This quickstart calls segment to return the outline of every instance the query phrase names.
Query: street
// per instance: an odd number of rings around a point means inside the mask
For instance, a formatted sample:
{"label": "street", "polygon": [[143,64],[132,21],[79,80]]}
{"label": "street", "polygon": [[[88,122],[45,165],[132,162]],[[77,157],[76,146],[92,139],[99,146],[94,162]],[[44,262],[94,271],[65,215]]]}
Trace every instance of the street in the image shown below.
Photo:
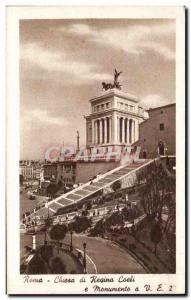
{"label": "street", "polygon": [[[77,234],[73,234],[73,247],[74,247],[83,254],[83,243],[86,242],[87,266],[87,273],[94,273],[105,274],[109,273],[114,274],[142,274],[146,272],[142,266],[130,255],[124,250],[117,245],[112,243],[111,241],[98,238],[87,237],[86,235]],[[21,251],[21,257],[25,252],[24,248],[26,245],[32,247],[32,235],[21,234],[21,239],[20,243]],[[37,235],[36,241],[36,245],[38,246],[44,243],[44,233]],[[63,242],[70,244],[70,236],[71,235],[67,234]]]}
{"label": "street", "polygon": [[[130,255],[124,250],[110,241],[99,238],[92,237],[88,237],[85,235],[81,235],[73,234],[73,247],[83,250],[83,244],[85,241],[86,245],[86,252],[96,266],[97,273],[101,274],[105,274],[109,273],[114,274],[118,273],[120,274],[124,273],[125,274],[142,274],[146,272],[142,266]],[[70,237],[71,236],[67,235],[64,241],[67,243],[70,243]],[[89,261],[89,265],[91,264]],[[88,270],[88,264],[87,267]],[[92,265],[91,268],[92,271]],[[87,261],[88,263],[88,258]]]}
{"label": "street", "polygon": [[22,218],[23,213],[28,212],[32,212],[37,205],[43,200],[47,198],[44,196],[35,195],[35,199],[34,200],[30,200],[27,194],[28,191],[30,191],[30,189],[26,189],[28,190],[23,190],[22,194],[20,194],[20,218]]}

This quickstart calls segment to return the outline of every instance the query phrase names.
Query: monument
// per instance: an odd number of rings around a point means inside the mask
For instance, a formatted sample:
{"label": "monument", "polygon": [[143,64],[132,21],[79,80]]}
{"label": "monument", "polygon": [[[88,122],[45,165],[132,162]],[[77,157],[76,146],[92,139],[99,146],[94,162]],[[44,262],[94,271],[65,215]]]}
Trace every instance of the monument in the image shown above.
{"label": "monument", "polygon": [[133,95],[132,95],[121,90],[121,86],[118,80],[119,76],[122,72],[118,72],[115,68],[114,79],[113,83],[108,83],[102,82],[103,91],[100,95],[89,100],[91,105],[91,115],[85,116],[86,120],[86,132],[87,148],[91,148],[95,146],[103,147],[114,146],[118,146],[122,147],[131,145],[138,140],[139,136],[139,124],[146,119],[145,112],[139,104],[139,99]]}

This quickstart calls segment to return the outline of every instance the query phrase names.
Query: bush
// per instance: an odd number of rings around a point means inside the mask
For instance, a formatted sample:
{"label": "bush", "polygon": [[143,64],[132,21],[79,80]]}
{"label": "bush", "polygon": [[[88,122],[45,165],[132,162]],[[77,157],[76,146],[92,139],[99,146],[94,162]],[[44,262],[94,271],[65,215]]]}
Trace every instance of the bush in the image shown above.
{"label": "bush", "polygon": [[119,241],[123,243],[127,242],[126,241],[126,239],[124,238],[120,238]]}
{"label": "bush", "polygon": [[67,231],[68,230],[66,225],[62,224],[63,225],[57,224],[53,226],[50,231],[49,234],[51,238],[51,239],[59,241],[60,240],[64,239],[65,235],[66,235]]}
{"label": "bush", "polygon": [[134,243],[130,243],[132,244],[129,244],[129,249],[132,251],[136,249],[136,245]]}
{"label": "bush", "polygon": [[55,257],[52,261],[51,263],[52,267],[52,273],[55,274],[64,274],[68,273],[66,271],[66,267],[62,260],[58,257]]}
{"label": "bush", "polygon": [[27,273],[30,274],[47,274],[47,270],[44,262],[38,255],[35,255],[33,259],[31,261],[28,266],[28,269]]}
{"label": "bush", "polygon": [[115,182],[114,182],[112,186],[113,191],[115,192],[119,190],[120,188],[121,190],[121,181],[119,180]]}
{"label": "bush", "polygon": [[90,231],[90,236],[96,236],[101,235],[103,234],[105,230],[104,229],[103,221],[101,220],[99,221],[95,224],[94,229],[93,227]]}
{"label": "bush", "polygon": [[106,219],[105,224],[106,227],[109,228],[113,225],[113,226],[116,225],[123,225],[123,219],[120,213],[118,212],[114,212],[111,216]]}
{"label": "bush", "polygon": [[74,221],[71,225],[71,230],[73,230],[77,233],[83,232],[84,231],[88,229],[91,225],[91,220],[86,217],[84,217],[76,216]]}
{"label": "bush", "polygon": [[86,210],[90,210],[92,208],[92,204],[90,202],[86,204]]}
{"label": "bush", "polygon": [[48,263],[50,258],[53,256],[53,249],[51,245],[44,245],[44,247],[43,245],[39,251],[40,253],[42,258]]}

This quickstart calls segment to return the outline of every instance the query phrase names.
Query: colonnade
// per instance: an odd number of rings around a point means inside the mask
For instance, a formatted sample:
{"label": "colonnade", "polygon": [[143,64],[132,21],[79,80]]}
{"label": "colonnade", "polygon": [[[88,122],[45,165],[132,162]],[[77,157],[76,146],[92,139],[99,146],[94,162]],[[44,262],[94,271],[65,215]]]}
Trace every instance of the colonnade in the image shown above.
{"label": "colonnade", "polygon": [[92,127],[92,141],[94,141],[94,144],[103,144],[110,143],[111,141],[111,121],[112,117],[110,116],[111,117],[106,117],[97,119],[92,121],[93,122]]}
{"label": "colonnade", "polygon": [[117,123],[118,131],[118,142],[121,143],[131,144],[134,143],[137,138],[136,135],[136,127],[135,120],[130,118],[122,117],[118,117]]}
{"label": "colonnade", "polygon": [[[124,117],[116,116],[116,120],[114,118],[112,123],[112,116],[107,116],[109,117],[104,117],[92,120],[92,142],[95,144],[120,143],[131,144],[135,142],[137,140],[138,136],[138,125],[134,119]],[[116,131],[116,135],[115,137],[115,133],[113,134],[111,133]]]}

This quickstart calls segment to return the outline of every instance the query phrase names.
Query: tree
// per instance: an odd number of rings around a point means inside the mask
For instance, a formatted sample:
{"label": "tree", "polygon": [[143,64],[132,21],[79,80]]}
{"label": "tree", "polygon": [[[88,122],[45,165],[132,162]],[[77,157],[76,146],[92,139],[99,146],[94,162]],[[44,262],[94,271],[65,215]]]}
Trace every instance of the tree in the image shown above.
{"label": "tree", "polygon": [[105,229],[104,225],[103,220],[99,220],[101,221],[98,221],[95,225],[90,231],[90,235],[93,236],[103,235],[105,231]]}
{"label": "tree", "polygon": [[[49,233],[51,239],[56,240],[59,245],[59,241],[64,239],[68,229],[66,225],[62,224],[63,225],[59,224],[55,224],[57,225],[54,225],[51,229]],[[58,254],[59,252],[59,247],[58,249]]]}
{"label": "tree", "polygon": [[120,225],[121,227],[123,224],[123,218],[120,212],[115,212],[105,220],[105,226],[106,228],[110,228],[110,226]]}
{"label": "tree", "polygon": [[47,274],[47,269],[44,261],[40,258],[38,254],[36,254],[32,260],[30,262],[27,269],[27,274]]}
{"label": "tree", "polygon": [[152,227],[150,232],[150,236],[151,240],[154,244],[154,252],[156,256],[157,244],[158,246],[158,244],[161,240],[162,236],[162,232],[159,222],[156,222]]}
{"label": "tree", "polygon": [[77,233],[83,232],[84,231],[88,229],[91,225],[91,219],[86,218],[88,217],[83,217],[77,216],[76,215],[75,220],[71,225],[71,229],[75,231]]}
{"label": "tree", "polygon": [[92,207],[91,201],[90,203],[89,201],[86,205],[86,210],[90,210]]}
{"label": "tree", "polygon": [[112,186],[112,188],[114,191],[115,192],[121,189],[121,182],[122,181],[118,180],[114,182]]}
{"label": "tree", "polygon": [[41,247],[39,251],[42,258],[48,265],[49,263],[50,258],[53,256],[53,249],[51,245],[45,245]]}
{"label": "tree", "polygon": [[54,274],[64,274],[68,273],[66,271],[66,267],[64,263],[60,258],[61,257],[56,257],[52,260],[51,264],[53,272],[52,270],[53,275]]}
{"label": "tree", "polygon": [[51,197],[52,199],[58,190],[58,186],[56,184],[52,183],[51,183],[47,186],[46,191],[47,196]]}
{"label": "tree", "polygon": [[149,218],[154,219],[156,216],[161,221],[162,210],[165,203],[165,199],[166,193],[172,192],[173,194],[175,191],[175,185],[172,178],[171,178],[166,170],[161,163],[157,164],[155,161],[138,172],[137,177],[138,184],[142,183],[139,189],[139,193],[141,198],[141,203],[145,212]]}
{"label": "tree", "polygon": [[48,228],[52,225],[53,221],[53,219],[49,217],[48,217],[44,220],[45,224],[45,227]]}

